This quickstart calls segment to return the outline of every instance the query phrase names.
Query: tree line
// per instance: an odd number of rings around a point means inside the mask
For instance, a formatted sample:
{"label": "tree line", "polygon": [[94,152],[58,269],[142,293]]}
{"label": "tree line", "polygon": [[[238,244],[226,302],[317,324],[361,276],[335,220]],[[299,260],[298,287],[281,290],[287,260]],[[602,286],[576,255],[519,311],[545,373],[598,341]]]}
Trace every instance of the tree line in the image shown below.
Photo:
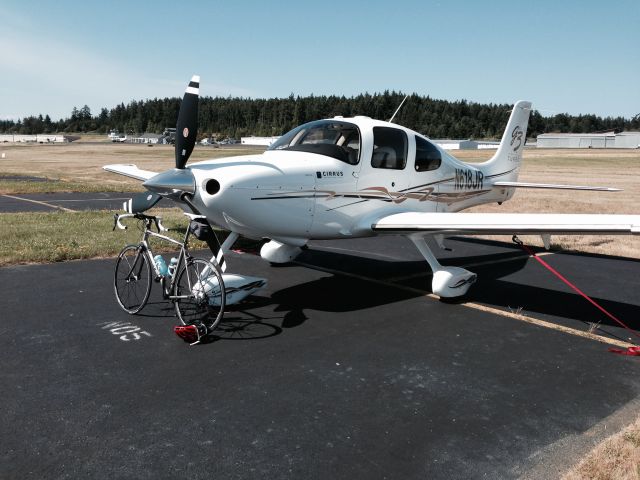
{"label": "tree line", "polygon": [[[384,120],[391,117],[405,95],[400,92],[386,91],[379,94],[361,94],[353,97],[337,96],[315,96],[262,99],[209,97],[201,98],[199,108],[199,135],[216,137],[267,136],[281,135],[299,124],[322,118],[362,115]],[[156,99],[133,101],[126,105],[122,103],[111,109],[103,108],[94,116],[88,106],[74,107],[69,117],[54,121],[47,115],[30,116],[19,120],[0,120],[0,132],[26,134],[59,133],[66,132],[105,133],[115,129],[124,134],[162,133],[165,128],[175,126],[181,100],[177,98]],[[512,106],[507,104],[481,104],[464,100],[456,101],[440,100],[414,94],[409,96],[394,122],[434,138],[461,138],[484,139],[499,138],[502,134]],[[564,113],[546,117],[535,110],[531,114],[528,133],[531,138],[546,132],[587,133],[616,130],[640,130],[640,114],[630,119],[619,117],[602,117],[594,115],[571,115]]]}

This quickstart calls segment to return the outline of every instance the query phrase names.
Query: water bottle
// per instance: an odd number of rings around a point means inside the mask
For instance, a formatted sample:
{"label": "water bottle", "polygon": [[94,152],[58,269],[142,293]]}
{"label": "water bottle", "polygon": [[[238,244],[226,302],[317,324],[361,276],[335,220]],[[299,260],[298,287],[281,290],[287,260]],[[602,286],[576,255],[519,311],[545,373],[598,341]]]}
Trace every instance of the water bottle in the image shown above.
{"label": "water bottle", "polygon": [[167,276],[168,274],[168,268],[165,261],[161,255],[155,255],[154,260],[158,269],[160,275],[163,276]]}
{"label": "water bottle", "polygon": [[170,260],[170,263],[168,267],[168,271],[170,276],[173,277],[175,274],[176,266],[177,268],[178,259],[174,257],[173,256]]}

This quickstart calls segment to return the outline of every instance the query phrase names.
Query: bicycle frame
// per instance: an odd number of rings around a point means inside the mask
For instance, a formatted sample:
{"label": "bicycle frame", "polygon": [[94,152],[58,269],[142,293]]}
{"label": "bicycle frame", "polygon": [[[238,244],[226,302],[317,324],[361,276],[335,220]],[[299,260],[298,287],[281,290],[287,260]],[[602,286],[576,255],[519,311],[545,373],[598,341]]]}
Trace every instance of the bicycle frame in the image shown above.
{"label": "bicycle frame", "polygon": [[182,243],[169,237],[152,231],[150,219],[145,219],[145,230],[140,245],[146,255],[152,266],[156,279],[165,278],[160,272],[154,258],[153,250],[149,243],[149,238],[152,237],[171,243],[179,247],[180,251],[178,256],[178,260],[174,271],[170,278],[170,282],[168,286],[163,285],[165,293],[171,300],[174,296],[169,296],[169,292],[173,289],[180,266],[190,258],[187,245],[190,232],[188,227]]}
{"label": "bicycle frame", "polygon": [[[178,273],[183,262],[186,264],[191,257],[188,250],[188,240],[191,233],[190,228],[187,228],[183,241],[180,242],[169,237],[155,232],[151,228],[154,221],[159,231],[166,230],[161,224],[159,217],[147,216],[137,216],[133,214],[116,215],[114,217],[114,230],[116,226],[122,229],[127,228],[118,222],[121,218],[132,217],[144,222],[144,228],[143,237],[138,246],[138,253],[127,276],[127,278],[133,274],[135,269],[138,264],[139,255],[145,255],[152,267],[155,280],[161,282],[163,290],[163,296],[167,299],[173,300],[187,298],[189,296],[181,296],[169,295],[174,288]],[[166,276],[162,275],[154,259],[153,250],[148,240],[153,237],[171,243],[179,247],[180,251],[176,265],[172,275],[170,275],[170,283],[166,285]],[[211,273],[206,267],[201,273],[202,278],[206,278]],[[189,287],[193,284],[192,280],[189,276],[189,269],[186,269],[187,279]],[[210,261],[215,262],[215,257]]]}

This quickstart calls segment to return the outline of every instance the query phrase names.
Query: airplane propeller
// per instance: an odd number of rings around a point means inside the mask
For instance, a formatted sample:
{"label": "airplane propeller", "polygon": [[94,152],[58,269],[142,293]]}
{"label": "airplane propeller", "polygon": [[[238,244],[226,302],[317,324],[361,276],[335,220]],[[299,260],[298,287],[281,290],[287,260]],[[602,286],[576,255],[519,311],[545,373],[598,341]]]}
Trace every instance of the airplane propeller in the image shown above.
{"label": "airplane propeller", "polygon": [[198,112],[199,86],[200,76],[193,76],[185,92],[180,108],[176,128],[176,140],[175,144],[176,166],[177,169],[184,169],[190,155],[196,142],[197,129],[198,125]]}
{"label": "airplane propeller", "polygon": [[185,202],[193,208],[188,196],[195,194],[195,178],[190,170],[185,168],[196,142],[198,122],[199,76],[194,75],[187,87],[180,108],[176,128],[175,155],[175,168],[160,173],[145,181],[142,185],[149,191],[135,196],[128,202],[132,213],[140,213],[151,208],[163,197],[167,197],[173,200]]}

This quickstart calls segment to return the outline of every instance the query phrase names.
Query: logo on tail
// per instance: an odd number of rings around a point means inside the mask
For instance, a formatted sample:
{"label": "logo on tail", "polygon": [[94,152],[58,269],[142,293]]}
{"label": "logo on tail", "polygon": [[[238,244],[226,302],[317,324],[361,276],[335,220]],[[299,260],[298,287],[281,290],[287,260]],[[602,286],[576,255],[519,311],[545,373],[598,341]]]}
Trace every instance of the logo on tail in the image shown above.
{"label": "logo on tail", "polygon": [[[512,137],[511,142],[511,146],[513,146],[513,150],[514,152],[518,150],[521,146],[522,144],[522,140],[523,132],[520,127],[521,126],[516,126],[513,130],[511,136]],[[513,145],[517,140],[517,145]]]}

